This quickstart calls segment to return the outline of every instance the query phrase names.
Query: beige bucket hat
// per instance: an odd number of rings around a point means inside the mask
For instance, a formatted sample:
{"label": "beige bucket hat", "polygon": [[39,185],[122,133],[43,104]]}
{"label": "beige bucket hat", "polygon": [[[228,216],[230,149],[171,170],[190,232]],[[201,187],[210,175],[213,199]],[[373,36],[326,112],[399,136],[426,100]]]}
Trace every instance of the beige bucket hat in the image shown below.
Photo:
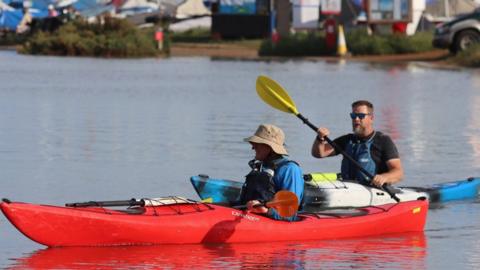
{"label": "beige bucket hat", "polygon": [[284,146],[284,142],[285,138],[284,132],[278,127],[274,125],[268,124],[261,124],[257,129],[254,135],[244,139],[245,142],[256,143],[266,144],[270,146],[275,153],[282,155],[288,155],[287,151]]}

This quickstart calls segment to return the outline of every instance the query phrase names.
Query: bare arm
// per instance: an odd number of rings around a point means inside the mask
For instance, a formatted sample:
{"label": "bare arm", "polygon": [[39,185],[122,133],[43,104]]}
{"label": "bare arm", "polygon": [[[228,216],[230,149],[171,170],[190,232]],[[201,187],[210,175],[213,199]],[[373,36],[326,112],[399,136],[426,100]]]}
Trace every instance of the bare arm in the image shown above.
{"label": "bare arm", "polygon": [[257,200],[252,200],[247,202],[247,209],[252,212],[255,213],[264,214],[268,212],[268,208],[267,208],[263,206],[256,207],[256,205],[261,205],[261,202]]}
{"label": "bare arm", "polygon": [[398,158],[394,159],[391,159],[386,162],[389,171],[385,173],[375,175],[375,176],[372,182],[373,185],[380,187],[385,183],[389,184],[393,184],[397,183],[401,181],[404,175],[403,168],[401,162],[402,161]]}
{"label": "bare arm", "polygon": [[329,130],[326,128],[320,127],[317,132],[317,136],[314,141],[312,145],[311,152],[312,156],[319,158],[327,157],[334,153],[334,148],[323,139],[324,137],[329,135]]}

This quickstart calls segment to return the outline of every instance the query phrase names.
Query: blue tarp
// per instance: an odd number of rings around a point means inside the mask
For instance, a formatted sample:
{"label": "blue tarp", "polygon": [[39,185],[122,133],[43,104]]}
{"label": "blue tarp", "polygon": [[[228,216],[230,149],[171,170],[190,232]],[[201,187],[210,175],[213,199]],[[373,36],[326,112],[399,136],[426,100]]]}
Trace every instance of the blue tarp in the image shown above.
{"label": "blue tarp", "polygon": [[[23,3],[26,1],[20,0],[3,0],[4,3],[15,9],[12,11],[0,9],[0,28],[7,29],[15,31],[23,16]],[[97,0],[77,0],[72,5],[82,16],[87,17],[96,16],[102,13],[111,11],[116,8],[112,5],[97,4]],[[31,5],[29,10],[33,18],[40,19],[48,17],[48,5],[55,4],[58,0],[30,0]]]}
{"label": "blue tarp", "polygon": [[[48,10],[48,5],[52,4],[52,5],[56,6],[54,5],[59,1],[55,0],[31,0],[27,1],[21,0],[3,0],[4,3],[18,9],[22,9],[24,1],[25,2],[30,2],[31,4],[31,8],[33,9],[44,10]],[[97,3],[97,0],[76,0],[72,5],[76,10],[80,11],[94,9],[98,8],[102,8],[106,5]],[[101,1],[104,2],[106,1]]]}
{"label": "blue tarp", "polygon": [[[0,28],[6,29],[14,31],[17,27],[23,17],[23,11],[20,9],[16,9],[12,11],[6,10],[0,10]],[[41,19],[47,17],[48,15],[48,11],[44,10],[30,9],[31,14],[33,19],[34,18]]]}
{"label": "blue tarp", "polygon": [[27,1],[19,0],[3,0],[4,3],[15,8],[22,8],[24,2],[30,2],[31,4],[31,6],[30,7],[34,9],[46,10],[48,9],[48,5],[52,4],[54,5],[56,1],[54,0],[31,0]]}
{"label": "blue tarp", "polygon": [[5,10],[0,10],[0,28],[6,29],[10,30],[15,31],[23,16],[23,14],[22,10],[15,10],[11,11]]}
{"label": "blue tarp", "polygon": [[[18,25],[23,17],[23,1],[13,0],[4,0],[3,3],[8,5],[15,9],[11,10],[4,10],[0,9],[0,28],[6,29],[10,30],[15,31]],[[36,0],[30,1],[32,4],[30,9],[29,7],[29,11],[33,19],[42,19],[48,17],[48,5],[52,2],[49,0]]]}
{"label": "blue tarp", "polygon": [[81,11],[89,9],[93,9],[94,8],[98,5],[96,0],[77,0],[73,5],[73,6],[76,10]]}

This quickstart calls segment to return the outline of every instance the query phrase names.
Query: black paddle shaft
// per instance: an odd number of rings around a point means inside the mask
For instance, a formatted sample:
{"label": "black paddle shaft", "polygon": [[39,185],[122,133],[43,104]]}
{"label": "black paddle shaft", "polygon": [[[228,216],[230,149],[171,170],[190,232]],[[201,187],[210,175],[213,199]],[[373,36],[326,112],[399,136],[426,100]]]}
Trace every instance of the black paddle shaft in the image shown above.
{"label": "black paddle shaft", "polygon": [[129,200],[109,201],[92,201],[84,202],[66,203],[65,206],[70,207],[89,207],[93,206],[102,207],[106,207],[127,206],[144,206],[145,202],[142,200],[139,201],[133,198]]}
{"label": "black paddle shaft", "polygon": [[[247,209],[247,204],[242,204],[244,205],[238,205],[230,206],[233,208],[239,210]],[[260,200],[260,204],[253,205],[253,208],[266,207],[267,202],[261,201]]]}
{"label": "black paddle shaft", "polygon": [[[331,139],[326,136],[325,135],[325,139],[335,150],[336,151],[340,153],[351,162],[363,173],[371,180],[375,177],[366,170],[355,160],[350,156],[343,150],[336,145]],[[395,194],[395,192],[391,186],[385,183],[382,187],[395,201],[399,202],[400,200]],[[318,128],[314,125],[306,118],[301,114],[299,112],[296,116],[303,121],[303,123],[307,125],[316,132],[317,132]]]}

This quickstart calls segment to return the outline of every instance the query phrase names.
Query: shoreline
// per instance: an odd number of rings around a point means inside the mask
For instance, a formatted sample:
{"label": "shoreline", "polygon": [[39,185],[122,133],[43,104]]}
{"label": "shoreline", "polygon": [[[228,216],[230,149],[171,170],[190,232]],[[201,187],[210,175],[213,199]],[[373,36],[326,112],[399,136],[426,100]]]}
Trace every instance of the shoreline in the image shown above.
{"label": "shoreline", "polygon": [[[254,61],[296,61],[300,60],[313,61],[320,61],[335,62],[346,61],[388,64],[418,62],[423,66],[434,68],[449,69],[458,69],[463,67],[450,63],[448,59],[450,55],[448,50],[434,50],[422,53],[408,54],[382,55],[368,55],[354,56],[348,55],[344,57],[332,56],[313,56],[293,57],[271,56],[258,56],[258,49],[254,46],[248,46],[243,44],[213,43],[190,43],[179,42],[171,44],[170,51],[170,57],[208,57],[221,60]],[[15,45],[0,46],[0,50],[17,50]]]}
{"label": "shoreline", "polygon": [[10,50],[8,51],[14,50],[16,51],[17,50],[16,46],[18,45],[0,45],[0,50]]}
{"label": "shoreline", "polygon": [[293,57],[269,56],[258,56],[258,49],[251,46],[243,46],[239,44],[226,44],[188,43],[172,43],[170,50],[170,57],[209,57],[217,59],[234,60],[259,61],[293,61],[297,60],[318,61],[326,61],[330,62],[343,61],[366,62],[371,63],[399,63],[420,62],[425,65],[437,68],[457,69],[462,67],[451,63],[447,60],[450,56],[448,50],[434,50],[422,53],[406,54],[382,55],[369,55],[353,56],[349,55],[344,57],[332,56],[315,56]]}

